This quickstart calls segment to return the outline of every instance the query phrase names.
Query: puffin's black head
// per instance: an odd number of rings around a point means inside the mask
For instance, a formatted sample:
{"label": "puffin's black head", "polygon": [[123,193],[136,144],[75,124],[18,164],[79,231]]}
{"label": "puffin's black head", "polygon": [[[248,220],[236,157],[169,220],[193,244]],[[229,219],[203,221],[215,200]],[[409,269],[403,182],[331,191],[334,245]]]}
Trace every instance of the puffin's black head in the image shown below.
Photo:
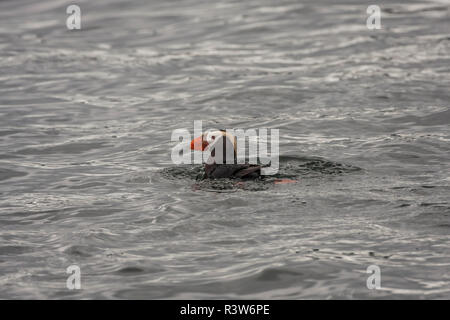
{"label": "puffin's black head", "polygon": [[214,162],[218,164],[235,163],[237,155],[236,152],[236,137],[229,133],[224,130],[217,130],[213,131],[208,131],[204,133],[199,137],[196,138],[191,141],[191,150],[203,151],[207,150],[211,152],[211,156],[214,157]]}

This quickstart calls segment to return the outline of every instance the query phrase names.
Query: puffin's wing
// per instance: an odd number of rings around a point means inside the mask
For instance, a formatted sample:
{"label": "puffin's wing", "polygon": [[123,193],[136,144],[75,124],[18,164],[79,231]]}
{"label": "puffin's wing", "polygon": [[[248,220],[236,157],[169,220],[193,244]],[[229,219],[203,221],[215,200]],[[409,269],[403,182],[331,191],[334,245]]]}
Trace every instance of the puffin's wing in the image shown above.
{"label": "puffin's wing", "polygon": [[255,166],[246,166],[234,173],[234,176],[238,178],[246,178],[253,174],[254,173],[259,176],[260,174],[261,166],[257,165],[253,165]]}
{"label": "puffin's wing", "polygon": [[206,170],[207,176],[214,179],[227,178],[234,176],[234,173],[238,171],[240,169],[235,165],[220,165],[214,164],[212,165],[207,167]]}

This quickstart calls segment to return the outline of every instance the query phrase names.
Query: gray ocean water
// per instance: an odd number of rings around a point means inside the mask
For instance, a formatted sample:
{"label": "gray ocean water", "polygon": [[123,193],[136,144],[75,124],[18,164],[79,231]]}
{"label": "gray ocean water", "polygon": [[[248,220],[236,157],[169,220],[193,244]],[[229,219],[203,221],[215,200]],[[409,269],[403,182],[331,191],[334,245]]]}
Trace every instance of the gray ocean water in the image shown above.
{"label": "gray ocean water", "polygon": [[[49,1],[0,1],[0,298],[60,299],[65,298],[163,299],[170,298],[320,299],[341,298],[450,299],[450,1],[270,1],[266,0],[230,1],[187,0],[183,1]],[[203,120],[203,128],[276,128],[280,130],[281,174],[299,181],[293,184],[250,182],[243,188],[213,184],[206,186],[194,178],[201,168],[172,164],[172,130],[184,127],[193,132],[193,120]],[[81,6],[81,30],[66,29],[66,7],[72,3]],[[367,5],[381,5],[381,30],[366,29]],[[67,266],[78,265],[81,271],[81,290],[66,289]],[[381,268],[381,290],[368,290],[366,269],[373,264]]]}

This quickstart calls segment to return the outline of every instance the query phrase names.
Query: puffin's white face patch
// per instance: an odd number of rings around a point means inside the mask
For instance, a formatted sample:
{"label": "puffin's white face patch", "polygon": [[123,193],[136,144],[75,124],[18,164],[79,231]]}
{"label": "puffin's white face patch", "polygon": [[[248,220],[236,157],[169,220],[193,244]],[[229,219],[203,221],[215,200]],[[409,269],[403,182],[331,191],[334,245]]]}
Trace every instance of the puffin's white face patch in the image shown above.
{"label": "puffin's white face patch", "polygon": [[218,130],[209,130],[204,134],[204,138],[207,142],[208,146],[205,151],[209,152],[209,156],[206,162],[208,164],[231,164],[235,163],[235,158],[236,152],[235,141],[234,137],[226,132]]}

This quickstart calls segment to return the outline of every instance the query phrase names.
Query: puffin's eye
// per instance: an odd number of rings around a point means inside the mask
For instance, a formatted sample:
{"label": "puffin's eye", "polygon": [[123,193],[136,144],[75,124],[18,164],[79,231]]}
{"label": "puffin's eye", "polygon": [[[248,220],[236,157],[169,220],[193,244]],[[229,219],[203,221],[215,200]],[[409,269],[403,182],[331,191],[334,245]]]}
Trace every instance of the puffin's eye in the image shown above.
{"label": "puffin's eye", "polygon": [[213,139],[215,139],[215,136],[210,137]]}

